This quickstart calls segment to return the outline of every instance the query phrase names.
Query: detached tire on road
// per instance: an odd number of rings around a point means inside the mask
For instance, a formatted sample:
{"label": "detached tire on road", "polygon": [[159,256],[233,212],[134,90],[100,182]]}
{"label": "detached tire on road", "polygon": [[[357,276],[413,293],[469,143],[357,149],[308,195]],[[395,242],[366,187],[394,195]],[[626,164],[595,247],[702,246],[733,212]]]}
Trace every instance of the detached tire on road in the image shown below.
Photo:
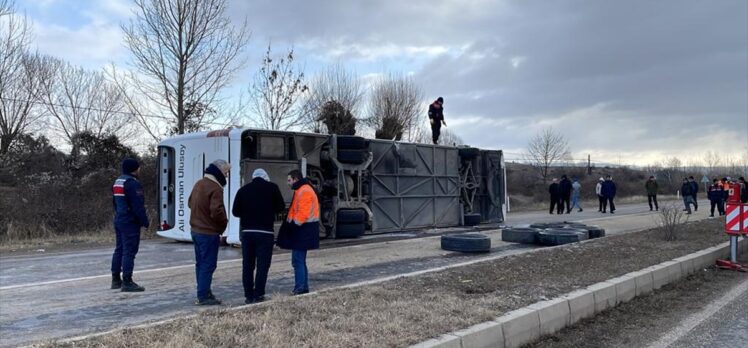
{"label": "detached tire on road", "polygon": [[568,244],[582,241],[588,239],[588,232],[584,230],[566,228],[562,229],[549,229],[539,232],[538,237],[540,244],[548,246],[552,246]]}
{"label": "detached tire on road", "polygon": [[365,138],[356,136],[345,136],[337,135],[337,146],[338,150],[363,150],[367,149],[367,143]]}
{"label": "detached tire on road", "polygon": [[525,244],[534,244],[538,242],[538,235],[540,230],[536,228],[507,228],[502,230],[502,241],[509,242]]}
{"label": "detached tire on road", "polygon": [[528,226],[531,228],[544,229],[545,229],[550,227],[548,223],[534,223]]}
{"label": "detached tire on road", "polygon": [[475,226],[480,224],[482,217],[480,214],[465,214],[464,217],[464,226]]}
{"label": "detached tire on road", "polygon": [[335,235],[336,239],[342,239],[357,238],[363,236],[365,232],[365,223],[338,223],[336,226],[336,233]]}
{"label": "detached tire on road", "polygon": [[477,233],[464,233],[466,234],[443,235],[441,238],[441,248],[444,250],[461,252],[472,253],[489,252],[491,247],[491,239],[485,235]]}
{"label": "detached tire on road", "polygon": [[578,229],[582,229],[587,231],[588,233],[588,238],[591,239],[603,237],[605,236],[605,230],[602,228],[595,226],[587,226],[585,227],[581,227]]}
{"label": "detached tire on road", "polygon": [[338,161],[342,163],[355,164],[360,164],[365,162],[368,156],[368,152],[361,150],[338,150],[337,157]]}

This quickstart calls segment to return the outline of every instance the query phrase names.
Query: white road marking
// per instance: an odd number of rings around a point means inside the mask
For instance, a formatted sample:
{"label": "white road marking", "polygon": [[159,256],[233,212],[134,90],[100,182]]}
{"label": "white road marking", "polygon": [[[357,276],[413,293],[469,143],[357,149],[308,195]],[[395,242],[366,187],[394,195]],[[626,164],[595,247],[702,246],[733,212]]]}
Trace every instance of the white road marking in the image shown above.
{"label": "white road marking", "polygon": [[676,327],[664,335],[657,341],[648,346],[650,348],[663,348],[668,347],[686,335],[697,326],[707,320],[724,307],[748,291],[748,280],[746,280],[736,286],[722,297],[712,302],[701,311],[693,314],[684,320]]}

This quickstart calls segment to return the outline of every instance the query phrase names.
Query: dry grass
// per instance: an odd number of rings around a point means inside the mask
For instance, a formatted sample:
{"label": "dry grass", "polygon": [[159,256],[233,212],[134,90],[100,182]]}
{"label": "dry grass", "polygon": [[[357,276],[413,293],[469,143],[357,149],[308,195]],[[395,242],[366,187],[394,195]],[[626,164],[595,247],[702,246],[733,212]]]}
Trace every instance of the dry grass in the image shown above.
{"label": "dry grass", "polygon": [[[283,346],[304,347],[342,347],[405,346],[490,319],[512,310],[540,300],[554,297],[574,289],[674,258],[723,241],[717,220],[686,224],[678,241],[666,242],[656,237],[656,230],[609,237],[584,243],[503,258],[491,261],[408,278],[403,278],[364,287],[330,290],[302,297],[282,297],[267,303],[235,311],[225,309],[203,313],[193,318],[145,328],[129,329],[63,346],[88,347],[271,347]],[[51,342],[45,346],[59,345]]]}
{"label": "dry grass", "polygon": [[[0,238],[0,251],[7,252],[9,251],[18,252],[37,249],[69,249],[75,247],[109,245],[113,245],[115,238],[114,231],[110,228],[106,228],[97,230],[85,231],[75,234],[66,234],[56,233],[44,227],[35,227],[32,233],[21,228],[11,225],[8,226],[8,233],[4,238]],[[156,236],[155,232],[143,230],[141,235],[141,239],[150,239]]]}
{"label": "dry grass", "polygon": [[[549,202],[547,197],[544,201],[538,202],[533,201],[532,197],[511,195],[510,198],[512,212],[523,212],[530,211],[547,210],[549,207]],[[621,204],[642,204],[643,206],[647,206],[647,196],[636,195],[636,196],[617,197],[615,200],[616,205]],[[598,200],[583,200],[581,204],[583,208],[593,210],[598,207]],[[658,202],[661,207],[666,202],[676,200],[676,196],[672,195],[658,195]]]}

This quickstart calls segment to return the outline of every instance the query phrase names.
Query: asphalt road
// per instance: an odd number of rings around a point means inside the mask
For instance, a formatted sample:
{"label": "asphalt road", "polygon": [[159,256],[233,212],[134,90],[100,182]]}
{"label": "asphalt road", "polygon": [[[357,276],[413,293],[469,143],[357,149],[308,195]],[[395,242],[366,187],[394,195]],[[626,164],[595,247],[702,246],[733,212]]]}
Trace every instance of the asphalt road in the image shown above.
{"label": "asphalt road", "polygon": [[[202,309],[194,306],[194,252],[191,244],[156,240],[143,242],[136,261],[135,280],[147,288],[144,293],[128,294],[109,289],[111,247],[44,254],[0,256],[0,346],[13,346],[101,331],[194,313]],[[417,233],[392,234],[367,237],[357,245],[331,243],[309,254],[310,284],[313,290],[334,287],[474,260],[478,258],[521,253],[537,247],[500,242],[500,230],[483,231],[493,239],[491,254],[478,256],[447,252],[440,249],[438,236],[444,229]],[[614,215],[589,211],[558,216],[540,212],[510,213],[505,225],[521,226],[536,222],[563,221],[579,221],[605,228],[610,235],[649,228],[656,224],[656,214],[650,213],[646,204],[620,206]],[[240,250],[226,246],[219,253],[219,265],[214,277],[213,292],[228,305],[243,305]],[[293,287],[293,274],[288,253],[279,252],[274,255],[268,282],[268,292],[276,296],[285,296]],[[707,214],[700,210],[691,220],[705,218]]]}

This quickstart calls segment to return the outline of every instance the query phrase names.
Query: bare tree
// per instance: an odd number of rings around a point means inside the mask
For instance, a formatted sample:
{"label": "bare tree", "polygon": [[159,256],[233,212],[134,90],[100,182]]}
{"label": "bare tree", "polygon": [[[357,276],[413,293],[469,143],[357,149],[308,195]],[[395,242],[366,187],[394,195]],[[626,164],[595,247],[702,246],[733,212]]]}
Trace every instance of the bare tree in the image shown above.
{"label": "bare tree", "polygon": [[556,132],[551,128],[547,128],[537,134],[529,141],[527,151],[524,156],[528,162],[540,169],[541,176],[544,182],[547,180],[549,169],[553,165],[562,161],[570,156],[570,151],[567,139],[560,133]]}
{"label": "bare tree", "polygon": [[423,95],[420,89],[412,78],[398,74],[390,74],[379,79],[373,86],[368,103],[369,117],[365,120],[375,131],[375,137],[379,139],[387,139],[402,140],[404,135],[406,140],[415,141],[418,136],[418,129],[423,126],[420,121],[423,113],[421,102]]}
{"label": "bare tree", "polygon": [[285,130],[299,126],[303,121],[303,114],[300,102],[302,95],[309,89],[304,83],[304,74],[302,69],[296,67],[294,62],[295,56],[292,48],[282,58],[275,60],[272,56],[271,48],[269,44],[260,69],[256,74],[248,89],[249,99],[249,109],[255,115],[254,123],[263,128],[273,130]]}
{"label": "bare tree", "polygon": [[722,165],[722,159],[719,153],[710,150],[705,153],[703,157],[704,164],[706,165],[707,173],[709,175],[714,174],[717,168]]}
{"label": "bare tree", "polygon": [[[132,87],[156,107],[167,110],[170,115],[167,119],[178,135],[184,133],[189,122],[195,123],[198,129],[206,119],[189,120],[188,105],[200,105],[210,108],[217,98],[218,92],[229,83],[236,71],[242,67],[244,62],[239,57],[248,40],[246,23],[239,29],[235,28],[226,14],[227,0],[134,0],[136,6],[135,19],[123,27],[125,43],[133,55],[132,65],[144,79],[135,74],[119,80],[123,83],[128,80],[133,81]],[[164,123],[142,120],[140,125],[152,127]],[[140,117],[149,117],[147,112],[132,110]],[[129,106],[136,106],[132,102],[135,97],[130,96],[128,102]],[[164,132],[149,130],[149,134],[156,135]],[[129,88],[120,84],[121,91]]]}
{"label": "bare tree", "polygon": [[122,139],[128,139],[134,135],[134,129],[131,125],[131,120],[127,112],[123,92],[107,80],[103,72],[91,71],[70,64],[54,58],[52,63],[54,74],[52,79],[43,82],[40,97],[53,121],[50,125],[52,131],[72,145],[75,138],[78,134],[86,132],[98,138],[115,135]]}
{"label": "bare tree", "polygon": [[0,0],[0,17],[7,16],[5,15],[10,15],[13,11],[14,5],[14,1],[8,0]]}
{"label": "bare tree", "polygon": [[677,233],[680,226],[688,221],[689,216],[685,215],[683,209],[675,203],[670,203],[665,205],[660,209],[660,213],[657,215],[656,222],[659,228],[662,238],[667,241],[673,241],[677,240]]}
{"label": "bare tree", "polygon": [[465,144],[462,138],[450,129],[446,129],[442,131],[439,139],[439,143],[443,145],[452,146],[463,145]]}
{"label": "bare tree", "polygon": [[[364,94],[361,82],[355,74],[345,69],[340,63],[326,67],[324,71],[314,77],[310,83],[309,90],[303,103],[304,120],[303,129],[310,130],[321,133],[340,134],[341,129],[330,129],[329,125],[340,125],[346,130],[350,130],[351,125],[335,115],[349,115],[354,116],[351,120],[355,131],[355,115],[359,113]],[[330,106],[338,106],[343,112],[330,113]]]}
{"label": "bare tree", "polygon": [[[38,54],[29,52],[31,36],[31,27],[29,21],[24,17],[9,13],[0,17],[0,155],[5,155],[19,136],[24,133],[32,131],[32,127],[39,124],[42,120],[42,112],[36,103],[40,82],[49,77],[44,64],[44,57]],[[2,11],[10,12],[10,5],[3,5],[8,7]]]}

